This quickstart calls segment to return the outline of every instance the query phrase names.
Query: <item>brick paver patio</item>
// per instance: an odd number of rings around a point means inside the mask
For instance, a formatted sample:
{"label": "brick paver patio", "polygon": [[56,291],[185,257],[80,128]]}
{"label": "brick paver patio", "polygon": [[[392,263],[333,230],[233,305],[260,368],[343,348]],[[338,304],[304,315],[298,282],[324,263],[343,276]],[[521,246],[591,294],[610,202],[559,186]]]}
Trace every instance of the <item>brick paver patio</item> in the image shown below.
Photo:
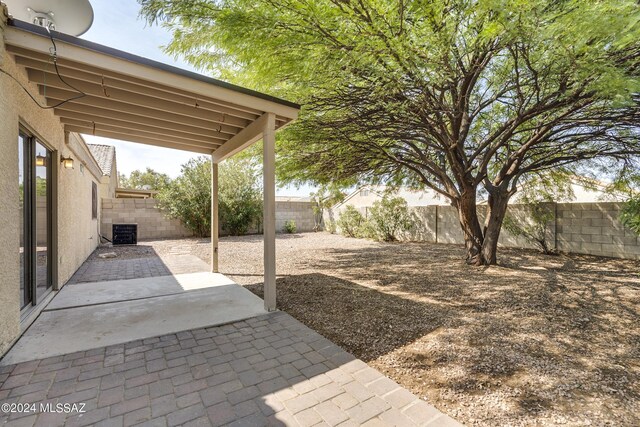
{"label": "brick paver patio", "polygon": [[[459,424],[433,407],[285,313],[278,312],[226,325],[189,331],[4,367],[0,367],[0,404],[36,403],[35,412],[0,414],[0,424],[8,426],[89,426],[127,426],[131,425],[182,426],[232,425],[236,426],[343,425],[406,425],[453,426]],[[84,403],[85,414],[41,412],[39,403]]]}
{"label": "brick paver patio", "polygon": [[173,254],[163,257],[158,256],[124,259],[92,260],[84,262],[68,282],[73,284],[78,283],[145,278],[179,274],[209,271],[209,266],[205,262],[193,255],[183,254]]}

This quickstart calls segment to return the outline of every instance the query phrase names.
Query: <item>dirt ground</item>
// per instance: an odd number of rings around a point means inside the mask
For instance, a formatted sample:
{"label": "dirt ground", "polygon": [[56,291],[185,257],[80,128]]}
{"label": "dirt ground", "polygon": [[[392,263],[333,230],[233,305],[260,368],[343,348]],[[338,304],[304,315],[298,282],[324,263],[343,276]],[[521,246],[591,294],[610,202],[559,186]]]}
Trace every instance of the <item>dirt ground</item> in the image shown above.
{"label": "dirt ground", "polygon": [[[461,246],[414,243],[379,243],[323,233],[279,235],[277,243],[277,306],[465,424],[490,426],[503,425],[595,425],[640,426],[640,262],[578,255],[543,256],[533,251],[501,249],[498,267],[481,268],[464,265]],[[221,271],[259,295],[262,291],[262,236],[223,238],[220,244]],[[207,240],[187,239],[178,241],[161,241],[148,244],[159,254],[175,252],[176,246],[209,261],[209,245]]]}

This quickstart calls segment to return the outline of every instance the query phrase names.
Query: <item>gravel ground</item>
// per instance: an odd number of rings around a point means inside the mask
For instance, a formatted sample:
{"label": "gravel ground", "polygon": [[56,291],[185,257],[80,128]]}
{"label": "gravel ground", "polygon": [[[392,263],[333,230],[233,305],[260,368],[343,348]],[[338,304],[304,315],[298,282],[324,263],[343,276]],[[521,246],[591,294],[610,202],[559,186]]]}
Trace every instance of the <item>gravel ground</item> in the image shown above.
{"label": "gravel ground", "polygon": [[[391,244],[374,242],[321,233],[277,236],[278,306],[282,309],[465,424],[489,426],[590,425],[640,426],[640,262],[578,255],[544,256],[530,250],[503,249],[500,253],[500,265],[487,268],[469,267],[462,260],[462,246],[415,243]],[[262,277],[262,236],[224,237],[220,243],[220,270],[260,296]],[[188,239],[144,243],[158,254],[191,253],[209,261],[209,244],[207,240]]]}

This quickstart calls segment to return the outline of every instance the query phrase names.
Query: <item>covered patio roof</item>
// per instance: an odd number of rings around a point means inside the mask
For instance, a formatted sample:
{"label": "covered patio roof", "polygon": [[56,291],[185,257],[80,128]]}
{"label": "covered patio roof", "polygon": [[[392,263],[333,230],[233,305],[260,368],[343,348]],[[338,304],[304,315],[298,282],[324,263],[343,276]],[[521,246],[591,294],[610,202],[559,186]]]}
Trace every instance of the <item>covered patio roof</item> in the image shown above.
{"label": "covered patio roof", "polygon": [[[4,36],[6,48],[18,66],[23,68],[30,83],[36,85],[40,94],[64,126],[65,131],[92,135],[210,155],[212,159],[211,176],[212,187],[211,220],[211,270],[218,273],[218,163],[249,146],[259,139],[263,139],[263,178],[264,200],[263,218],[264,240],[264,305],[269,312],[276,309],[275,232],[275,132],[296,119],[300,106],[294,103],[94,43],[17,20],[9,20]],[[30,89],[24,88],[32,97]]]}
{"label": "covered patio roof", "polygon": [[[268,113],[275,115],[275,130],[296,119],[300,106],[294,103],[154,61],[61,33],[50,32],[39,26],[16,20],[10,20],[6,32],[7,49],[17,64],[24,68],[30,82],[37,85],[40,93],[62,122],[66,131],[86,134],[212,155],[218,162],[259,139]],[[52,38],[55,42],[56,60],[61,79],[55,70]]]}

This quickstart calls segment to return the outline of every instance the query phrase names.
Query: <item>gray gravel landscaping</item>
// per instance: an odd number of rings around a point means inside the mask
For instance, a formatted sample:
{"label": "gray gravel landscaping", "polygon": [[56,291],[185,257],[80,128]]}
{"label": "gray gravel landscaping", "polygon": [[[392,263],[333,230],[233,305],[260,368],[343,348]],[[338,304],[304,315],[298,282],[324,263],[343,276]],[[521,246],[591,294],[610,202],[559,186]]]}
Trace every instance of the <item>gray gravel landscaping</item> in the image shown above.
{"label": "gray gravel landscaping", "polygon": [[[466,425],[601,425],[640,426],[640,275],[640,262],[579,255],[544,256],[530,250],[502,249],[498,266],[481,268],[465,266],[461,246],[418,243],[380,243],[322,233],[279,235],[277,241],[278,307]],[[260,296],[262,277],[262,236],[222,237],[219,248],[221,271]],[[208,262],[210,248],[207,239],[182,239],[141,243],[159,254],[193,254]]]}

